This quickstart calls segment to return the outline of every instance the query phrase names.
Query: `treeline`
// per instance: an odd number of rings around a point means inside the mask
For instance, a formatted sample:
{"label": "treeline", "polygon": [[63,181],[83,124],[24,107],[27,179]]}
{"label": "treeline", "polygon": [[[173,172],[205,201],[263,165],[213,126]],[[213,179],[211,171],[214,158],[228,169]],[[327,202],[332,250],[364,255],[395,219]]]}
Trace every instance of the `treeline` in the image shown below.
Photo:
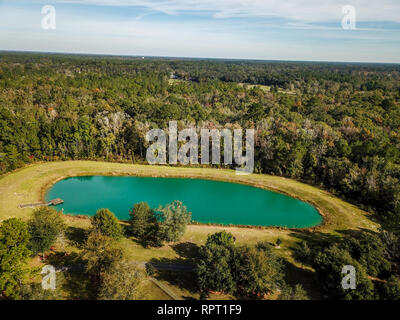
{"label": "treeline", "polygon": [[155,127],[167,128],[168,121],[177,119],[179,128],[195,125],[200,128],[256,128],[255,165],[257,172],[286,176],[322,186],[376,213],[394,229],[400,229],[400,104],[400,67],[396,65],[336,64],[280,62],[158,59],[138,59],[134,58],[2,53],[0,63],[0,172],[4,173],[30,162],[75,159],[101,159],[109,161],[144,161],[147,145],[144,138],[147,131]]}

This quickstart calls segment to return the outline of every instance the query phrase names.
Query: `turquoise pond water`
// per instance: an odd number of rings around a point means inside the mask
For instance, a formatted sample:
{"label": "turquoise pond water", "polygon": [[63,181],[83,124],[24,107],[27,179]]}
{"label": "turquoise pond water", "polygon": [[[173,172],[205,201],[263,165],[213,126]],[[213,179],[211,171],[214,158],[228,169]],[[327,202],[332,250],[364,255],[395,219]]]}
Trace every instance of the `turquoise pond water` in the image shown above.
{"label": "turquoise pond water", "polygon": [[322,223],[322,218],[312,205],[282,194],[245,185],[216,181],[196,179],[108,176],[87,176],[67,178],[58,182],[46,193],[46,201],[56,198],[64,199],[64,204],[56,206],[57,210],[62,210],[66,213],[73,214],[94,215],[98,208],[109,208],[120,219],[127,220],[129,216],[129,209],[136,203],[146,201],[153,208],[178,200],[182,201],[192,213],[192,220],[202,223],[207,223],[258,226],[277,226],[295,228],[312,227]]}

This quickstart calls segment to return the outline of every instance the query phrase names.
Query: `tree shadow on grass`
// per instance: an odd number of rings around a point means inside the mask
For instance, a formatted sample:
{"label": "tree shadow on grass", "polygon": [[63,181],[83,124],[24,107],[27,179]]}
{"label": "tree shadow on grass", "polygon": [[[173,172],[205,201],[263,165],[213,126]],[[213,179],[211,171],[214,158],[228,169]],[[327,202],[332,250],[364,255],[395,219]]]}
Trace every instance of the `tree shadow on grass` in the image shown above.
{"label": "tree shadow on grass", "polygon": [[141,239],[133,238],[131,238],[133,241],[140,245],[144,248],[159,248],[163,246],[162,242],[161,242],[157,239],[156,239],[149,237],[145,237]]}
{"label": "tree shadow on grass", "polygon": [[91,284],[90,280],[85,271],[85,264],[78,253],[74,252],[70,253],[62,252],[55,252],[55,253],[48,255],[46,259],[46,263],[51,265],[55,267],[57,272],[62,272],[66,280],[63,284],[62,288],[67,294],[69,299],[94,299],[96,298],[94,293],[95,291]]}
{"label": "tree shadow on grass", "polygon": [[[194,267],[197,262],[199,246],[194,243],[190,242],[184,242],[182,243],[172,244],[171,247],[177,254],[177,257],[172,258],[162,257],[156,258],[152,258],[149,262],[155,265],[170,265],[172,266],[177,265],[177,269],[180,269],[179,266],[190,266]],[[187,268],[183,268],[185,272]]]}
{"label": "tree shadow on grass", "polygon": [[[345,237],[360,238],[362,234],[367,233],[371,235],[378,235],[378,233],[368,229],[359,229],[355,230],[351,229],[345,229],[343,230],[335,230],[339,235],[330,234],[326,233],[316,232],[309,231],[295,232],[290,233],[289,235],[300,240],[305,241],[310,248],[314,251],[314,253],[329,247],[330,246],[343,240]],[[294,251],[299,248],[297,246],[295,247],[289,247]]]}
{"label": "tree shadow on grass", "polygon": [[181,297],[185,300],[199,300],[195,298],[196,297],[188,296],[183,296]]}
{"label": "tree shadow on grass", "polygon": [[345,236],[356,238],[361,238],[359,237],[363,234],[366,234],[378,236],[379,234],[379,233],[368,229],[362,228],[360,229],[355,230],[351,229],[337,230],[335,230],[339,233]]}
{"label": "tree shadow on grass", "polygon": [[328,245],[328,246],[340,240],[340,236],[326,233],[311,231],[303,231],[299,232],[293,232],[288,235],[295,238],[296,238],[300,240],[306,241],[309,246],[316,247],[324,247]]}
{"label": "tree shadow on grass", "polygon": [[198,258],[199,252],[200,247],[196,244],[191,242],[183,242],[181,243],[175,244],[171,246],[174,251],[182,258],[186,260],[191,263],[196,263]]}
{"label": "tree shadow on grass", "polygon": [[71,268],[73,266],[79,265],[83,265],[83,262],[80,257],[78,253],[74,252],[70,253],[62,252],[55,252],[51,254],[49,254],[46,258],[46,263],[47,263],[53,266],[57,269]]}
{"label": "tree shadow on grass", "polygon": [[125,236],[129,238],[133,236],[131,230],[130,225],[124,221],[119,225],[122,227],[123,233]]}
{"label": "tree shadow on grass", "polygon": [[170,266],[177,265],[189,265],[189,262],[185,259],[181,257],[171,258],[164,257],[160,257],[158,258],[151,258],[149,262],[154,265],[172,265]]}
{"label": "tree shadow on grass", "polygon": [[298,284],[302,285],[302,286],[307,293],[308,297],[313,300],[318,300],[323,299],[318,287],[318,282],[315,274],[312,270],[305,268],[301,268],[286,260],[283,261],[284,265],[285,271],[284,279],[286,283],[293,287]]}
{"label": "tree shadow on grass", "polygon": [[[172,245],[173,250],[177,253],[178,257],[174,258],[154,258],[149,261],[154,266],[157,271],[154,277],[160,281],[165,281],[174,286],[178,287],[178,288],[191,294],[198,294],[199,292],[197,284],[196,277],[194,270],[199,248],[196,244],[189,242],[185,242]],[[194,298],[186,294],[181,296],[188,300]]]}
{"label": "tree shadow on grass", "polygon": [[85,272],[72,271],[70,272],[66,272],[65,275],[66,281],[62,288],[68,293],[69,299],[76,300],[91,300],[96,299],[96,288],[94,288],[90,279]]}
{"label": "tree shadow on grass", "polygon": [[[342,236],[318,232],[306,231],[300,232],[293,232],[289,234],[291,237],[296,238],[301,241],[293,245],[288,247],[293,254],[293,258],[297,261],[305,265],[311,266],[314,258],[317,253],[329,247],[333,244],[339,242]],[[307,246],[303,248],[303,244],[306,244]]]}
{"label": "tree shadow on grass", "polygon": [[84,244],[87,239],[87,232],[85,229],[76,227],[69,226],[66,231],[65,234],[70,243],[71,246],[75,246],[79,248],[80,247]]}
{"label": "tree shadow on grass", "polygon": [[[195,274],[192,272],[187,272],[165,271],[159,270],[154,277],[160,281],[165,281],[172,285],[177,287],[182,290],[186,291],[192,294],[196,294],[199,293]],[[190,296],[184,295],[183,298],[188,299],[195,299]]]}
{"label": "tree shadow on grass", "polygon": [[130,239],[130,240],[144,248],[149,248],[153,247],[157,248],[163,246],[162,242],[153,235],[148,235],[141,238],[139,238],[132,234],[129,224],[120,224],[123,228],[123,232],[126,238]]}

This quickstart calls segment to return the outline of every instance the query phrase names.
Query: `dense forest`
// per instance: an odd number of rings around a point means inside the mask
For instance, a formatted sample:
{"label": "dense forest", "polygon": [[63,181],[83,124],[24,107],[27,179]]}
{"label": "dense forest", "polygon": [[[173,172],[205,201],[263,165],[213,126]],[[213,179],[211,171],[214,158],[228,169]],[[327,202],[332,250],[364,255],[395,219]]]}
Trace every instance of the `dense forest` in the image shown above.
{"label": "dense forest", "polygon": [[169,120],[177,120],[180,128],[194,125],[200,128],[254,128],[256,133],[255,148],[255,172],[289,177],[322,187],[374,213],[390,228],[399,231],[400,224],[400,65],[317,63],[174,59],[60,55],[21,53],[0,53],[0,175],[32,162],[74,159],[98,159],[112,161],[145,162],[146,147],[145,134],[149,129],[157,127],[166,128]]}

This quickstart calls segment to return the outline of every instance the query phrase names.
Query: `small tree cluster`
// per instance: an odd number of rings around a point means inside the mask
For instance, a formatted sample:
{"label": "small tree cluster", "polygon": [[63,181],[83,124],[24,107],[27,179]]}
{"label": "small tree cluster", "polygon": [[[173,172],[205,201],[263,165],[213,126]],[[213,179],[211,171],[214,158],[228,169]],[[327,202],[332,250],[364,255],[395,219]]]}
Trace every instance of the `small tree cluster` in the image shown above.
{"label": "small tree cluster", "polygon": [[160,245],[163,241],[172,242],[178,241],[183,235],[187,225],[191,220],[191,214],[183,204],[179,201],[175,201],[163,207],[161,205],[157,210],[151,209],[149,205],[144,202],[135,204],[130,211],[130,219],[129,221],[131,234],[139,239],[145,246],[150,245]]}
{"label": "small tree cluster", "polygon": [[[351,300],[369,300],[375,298],[374,285],[367,275],[366,270],[362,265],[352,258],[348,251],[340,248],[336,245],[333,245],[318,253],[317,254],[313,262],[313,266],[316,271],[317,277],[325,294],[329,295],[329,298]],[[347,265],[355,266],[356,274],[356,286],[357,290],[345,290],[342,286],[342,277],[343,279],[342,268]]]}
{"label": "small tree cluster", "polygon": [[283,284],[282,273],[282,264],[280,260],[273,252],[269,244],[261,243],[254,247],[247,246],[241,247],[236,247],[234,237],[229,233],[222,231],[209,236],[205,245],[200,248],[199,256],[199,261],[197,267],[197,275],[198,283],[202,298],[206,297],[210,291],[216,291],[234,294],[243,297],[252,297],[261,298],[269,294],[279,287]]}
{"label": "small tree cluster", "polygon": [[95,231],[90,233],[87,239],[83,249],[82,257],[85,262],[86,260],[86,271],[88,274],[95,282],[100,280],[102,274],[110,269],[113,264],[118,261],[122,259],[123,255],[123,251],[112,238]]}
{"label": "small tree cluster", "polygon": [[208,237],[206,244],[199,249],[199,261],[197,265],[197,276],[201,297],[204,298],[207,296],[209,291],[214,291],[232,293],[236,291],[236,286],[233,269],[231,269],[235,254],[234,240],[233,236],[223,231]]}
{"label": "small tree cluster", "polygon": [[64,300],[66,297],[65,292],[63,288],[66,283],[66,279],[63,272],[58,272],[56,278],[56,288],[51,290],[47,289],[43,289],[41,282],[35,282],[27,284],[23,287],[21,296],[23,300]]}
{"label": "small tree cluster", "polygon": [[237,248],[236,262],[236,281],[237,293],[241,296],[255,296],[261,297],[270,294],[282,284],[283,280],[283,272],[282,264],[279,258],[273,253],[271,247],[266,247],[269,249],[260,249],[263,247],[257,246],[255,247],[245,246]]}

